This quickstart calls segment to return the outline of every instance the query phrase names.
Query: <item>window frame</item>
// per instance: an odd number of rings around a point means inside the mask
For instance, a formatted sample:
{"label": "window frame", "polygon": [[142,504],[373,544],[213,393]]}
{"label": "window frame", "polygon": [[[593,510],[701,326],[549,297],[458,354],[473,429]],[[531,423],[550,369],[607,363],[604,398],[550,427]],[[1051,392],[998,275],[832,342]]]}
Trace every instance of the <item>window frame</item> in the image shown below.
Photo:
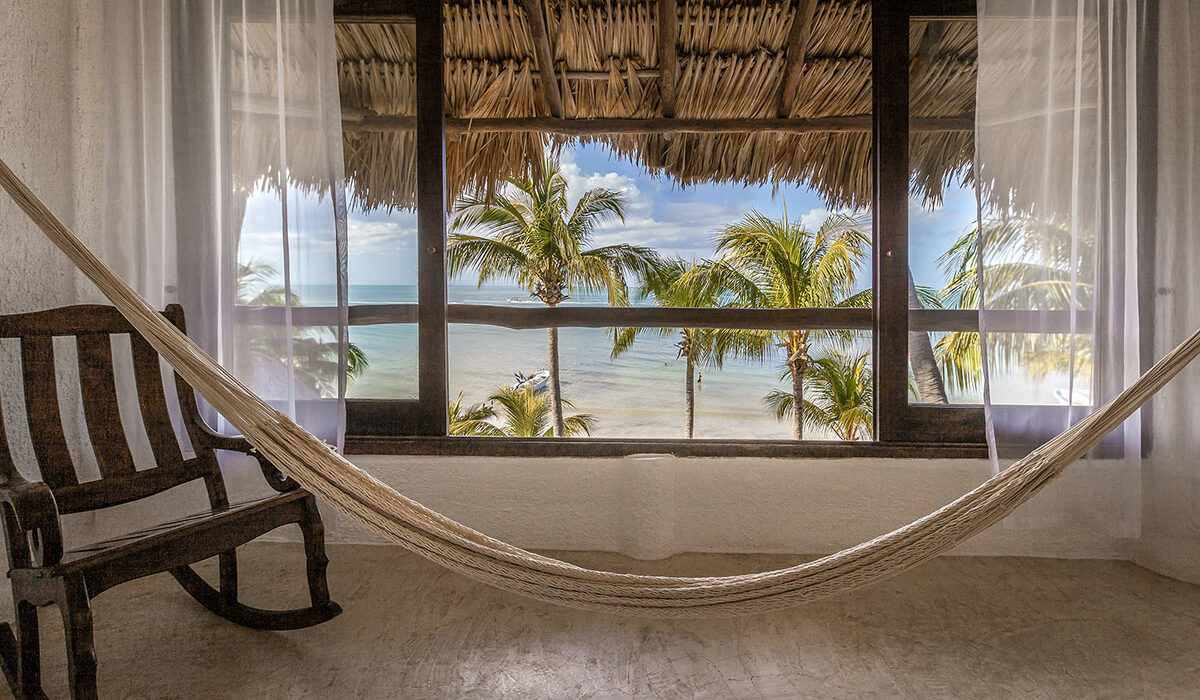
{"label": "window frame", "polygon": [[[347,399],[347,453],[386,454],[609,457],[652,452],[683,456],[810,457],[985,457],[983,407],[910,404],[908,398],[908,332],[978,329],[977,313],[958,310],[909,310],[907,297],[909,169],[909,23],[915,19],[974,19],[975,0],[874,1],[872,11],[872,59],[874,208],[872,240],[873,305],[871,309],[711,309],[624,307],[519,308],[447,303],[445,137],[442,8],[441,2],[339,0],[335,5],[335,22],[414,21],[416,25],[416,79],[418,294],[417,304],[354,305],[349,308],[349,324],[419,323],[417,400]],[[864,441],[465,437],[447,435],[448,386],[447,323],[483,323],[511,328],[582,327],[679,327],[863,329],[872,332],[876,395],[874,440]]]}

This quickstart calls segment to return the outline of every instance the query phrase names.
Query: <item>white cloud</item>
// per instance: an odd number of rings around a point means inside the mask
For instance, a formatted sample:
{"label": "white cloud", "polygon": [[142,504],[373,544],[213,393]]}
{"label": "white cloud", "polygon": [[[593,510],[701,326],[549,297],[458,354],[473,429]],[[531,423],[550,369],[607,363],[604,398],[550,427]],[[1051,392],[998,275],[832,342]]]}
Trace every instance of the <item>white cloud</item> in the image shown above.
{"label": "white cloud", "polygon": [[[649,246],[668,254],[677,254],[687,257],[705,257],[712,254],[712,238],[718,229],[741,218],[750,207],[724,201],[708,201],[698,198],[699,194],[674,188],[669,192],[648,173],[639,178],[615,172],[583,172],[573,151],[565,148],[560,155],[560,166],[569,186],[569,192],[576,198],[589,188],[605,187],[622,192],[628,198],[624,220],[610,219],[597,228],[594,244],[599,245],[626,243]],[[799,218],[801,222],[807,228],[817,228],[833,212],[823,208],[813,208]]]}
{"label": "white cloud", "polygon": [[416,228],[416,218],[413,212],[396,212],[389,220],[365,220],[352,217],[348,223],[348,246],[353,254],[387,253],[397,249],[411,247],[415,244]]}
{"label": "white cloud", "polygon": [[816,231],[832,213],[830,210],[822,208],[815,208],[800,217],[800,225],[807,230]]}
{"label": "white cloud", "polygon": [[634,178],[614,172],[583,174],[576,161],[574,151],[564,150],[560,158],[560,166],[562,173],[568,184],[568,191],[574,201],[587,190],[600,187],[618,191],[624,194],[631,200],[644,199],[643,195]]}

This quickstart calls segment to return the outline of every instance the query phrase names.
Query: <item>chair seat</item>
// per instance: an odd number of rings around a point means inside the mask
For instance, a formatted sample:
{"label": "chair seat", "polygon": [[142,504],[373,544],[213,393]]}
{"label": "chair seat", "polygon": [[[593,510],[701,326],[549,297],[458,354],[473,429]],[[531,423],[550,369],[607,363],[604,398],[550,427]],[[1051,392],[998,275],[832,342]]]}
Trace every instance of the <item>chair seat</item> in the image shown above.
{"label": "chair seat", "polygon": [[[126,557],[138,557],[145,552],[177,549],[186,543],[190,552],[199,543],[206,556],[190,556],[172,563],[179,565],[193,562],[229,549],[229,544],[220,535],[220,531],[234,526],[244,534],[247,521],[259,520],[261,526],[250,539],[285,524],[295,521],[292,510],[299,514],[299,509],[287,507],[300,504],[304,499],[312,497],[307,491],[297,490],[239,502],[213,509],[207,509],[176,519],[112,538],[78,547],[65,552],[59,565],[45,570],[48,575],[58,575],[88,569]],[[163,567],[158,570],[166,570],[171,567]]]}

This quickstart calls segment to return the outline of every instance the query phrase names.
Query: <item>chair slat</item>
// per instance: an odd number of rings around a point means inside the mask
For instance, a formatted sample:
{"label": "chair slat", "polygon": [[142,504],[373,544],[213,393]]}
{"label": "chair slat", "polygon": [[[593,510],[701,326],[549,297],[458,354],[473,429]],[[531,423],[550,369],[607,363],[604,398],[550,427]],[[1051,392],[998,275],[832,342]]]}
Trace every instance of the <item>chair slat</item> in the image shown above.
{"label": "chair slat", "polygon": [[140,409],[143,421],[158,466],[177,464],[183,460],[181,449],[175,435],[167,403],[158,352],[139,334],[134,333],[130,337]]}
{"label": "chair slat", "polygon": [[2,407],[0,407],[0,479],[7,481],[18,473],[10,451],[7,436],[7,427],[4,421]]}
{"label": "chair slat", "polygon": [[56,387],[53,339],[49,336],[22,336],[21,345],[25,402],[31,440],[43,480],[52,487],[79,484],[73,461],[64,434]]}
{"label": "chair slat", "polygon": [[77,337],[77,348],[82,396],[89,434],[101,474],[104,478],[134,473],[136,469],[121,421],[113,367],[111,336],[106,333],[84,334]]}
{"label": "chair slat", "polygon": [[39,336],[72,336],[87,333],[98,333],[121,334],[135,332],[132,326],[113,306],[97,305],[77,305],[20,314],[0,315],[0,338]]}
{"label": "chair slat", "polygon": [[109,507],[137,500],[201,478],[210,473],[210,468],[200,460],[194,459],[151,469],[141,470],[131,474],[56,489],[54,493],[60,515]]}

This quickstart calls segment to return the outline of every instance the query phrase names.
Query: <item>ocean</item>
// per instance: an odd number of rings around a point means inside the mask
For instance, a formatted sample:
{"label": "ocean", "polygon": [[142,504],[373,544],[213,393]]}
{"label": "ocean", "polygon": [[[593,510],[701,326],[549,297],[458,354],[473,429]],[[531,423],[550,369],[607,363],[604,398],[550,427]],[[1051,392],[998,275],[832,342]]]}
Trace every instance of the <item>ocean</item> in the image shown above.
{"label": "ocean", "polygon": [[[685,364],[676,358],[676,336],[665,337],[649,331],[618,359],[610,358],[611,340],[606,329],[566,328],[560,330],[560,362],[564,398],[574,405],[566,411],[593,414],[598,422],[593,435],[603,437],[674,438],[683,436]],[[696,393],[696,438],[772,439],[790,437],[789,422],[777,420],[762,408],[762,398],[773,389],[789,390],[790,383],[782,382],[783,353],[766,363],[730,360],[721,368],[701,368]],[[516,330],[473,324],[450,324],[448,333],[449,387],[451,400],[461,392],[466,404],[484,402],[497,387],[514,382],[514,373],[532,374],[546,368],[546,330]],[[370,368],[348,388],[349,398],[412,398],[416,395],[418,351],[415,323],[350,327],[350,339],[365,352]],[[447,292],[450,303],[520,305],[541,303],[517,286],[450,285]],[[416,285],[349,285],[350,303],[416,303]],[[328,303],[333,295],[330,287],[313,285],[297,288],[306,304]],[[601,295],[569,299],[565,304],[602,305],[607,302]],[[953,397],[955,401],[978,401],[977,395]],[[832,437],[811,431],[805,435],[815,439]]]}

